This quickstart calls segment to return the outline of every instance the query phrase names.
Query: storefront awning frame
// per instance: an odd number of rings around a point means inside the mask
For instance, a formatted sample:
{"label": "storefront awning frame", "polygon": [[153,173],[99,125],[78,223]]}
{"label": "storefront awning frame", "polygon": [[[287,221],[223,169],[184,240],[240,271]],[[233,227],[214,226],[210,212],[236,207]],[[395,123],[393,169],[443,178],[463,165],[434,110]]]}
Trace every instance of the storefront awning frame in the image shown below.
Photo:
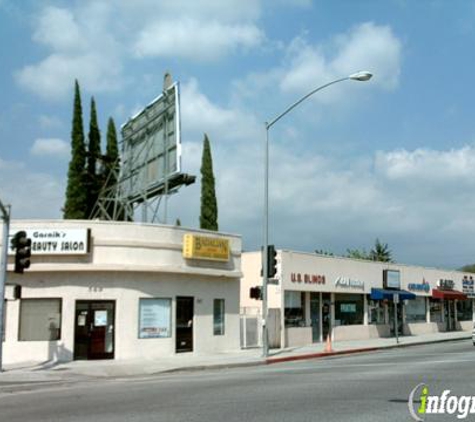
{"label": "storefront awning frame", "polygon": [[371,290],[370,299],[375,300],[389,300],[394,301],[394,295],[398,293],[400,301],[405,300],[412,300],[416,298],[416,294],[403,290],[394,290],[386,289],[372,288]]}
{"label": "storefront awning frame", "polygon": [[432,298],[436,299],[451,300],[466,300],[468,299],[467,295],[462,292],[454,290],[447,290],[433,289],[432,292]]}

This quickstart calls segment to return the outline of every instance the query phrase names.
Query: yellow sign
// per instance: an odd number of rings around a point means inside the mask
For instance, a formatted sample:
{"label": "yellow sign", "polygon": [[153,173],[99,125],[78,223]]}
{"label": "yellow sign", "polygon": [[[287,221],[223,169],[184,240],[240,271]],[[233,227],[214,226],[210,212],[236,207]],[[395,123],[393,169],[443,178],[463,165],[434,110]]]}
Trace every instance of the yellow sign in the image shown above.
{"label": "yellow sign", "polygon": [[229,261],[230,251],[229,239],[215,237],[201,236],[190,234],[184,234],[183,253],[183,258],[198,259],[227,262]]}

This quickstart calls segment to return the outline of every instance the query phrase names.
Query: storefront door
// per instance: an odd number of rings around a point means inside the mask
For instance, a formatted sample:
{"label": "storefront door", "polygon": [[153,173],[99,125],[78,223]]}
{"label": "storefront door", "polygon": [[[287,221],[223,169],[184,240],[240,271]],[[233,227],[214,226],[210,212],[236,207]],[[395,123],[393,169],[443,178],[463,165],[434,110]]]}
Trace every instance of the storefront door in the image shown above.
{"label": "storefront door", "polygon": [[310,292],[310,314],[312,330],[312,342],[320,342],[320,308],[319,293]]}
{"label": "storefront door", "polygon": [[331,331],[331,296],[329,293],[325,293],[323,294],[322,295],[322,328],[323,340],[325,341],[328,335]]}
{"label": "storefront door", "polygon": [[444,312],[446,328],[447,331],[454,331],[455,329],[455,301],[453,300],[444,300]]}
{"label": "storefront door", "polygon": [[193,352],[193,331],[194,309],[194,297],[177,297],[176,302],[176,352]]}
{"label": "storefront door", "polygon": [[394,308],[396,305],[397,309],[397,320],[398,336],[404,335],[403,334],[403,325],[402,316],[403,312],[402,303],[400,302],[396,304],[395,305],[393,301],[389,301],[388,306],[390,330],[391,335],[395,336],[394,313]]}
{"label": "storefront door", "polygon": [[115,301],[76,301],[74,359],[79,360],[110,359],[114,359],[114,333]]}

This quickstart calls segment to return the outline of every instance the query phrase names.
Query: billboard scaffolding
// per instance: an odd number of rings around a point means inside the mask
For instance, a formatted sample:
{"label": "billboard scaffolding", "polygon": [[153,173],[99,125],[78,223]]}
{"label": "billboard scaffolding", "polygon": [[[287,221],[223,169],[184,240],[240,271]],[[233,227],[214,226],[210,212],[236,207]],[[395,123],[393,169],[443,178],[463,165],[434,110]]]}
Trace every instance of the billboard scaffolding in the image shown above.
{"label": "billboard scaffolding", "polygon": [[127,121],[121,128],[122,135],[120,165],[113,168],[120,169],[115,176],[119,183],[102,192],[96,207],[93,217],[114,220],[125,220],[132,221],[135,214],[141,210],[142,222],[157,222],[159,208],[164,198],[164,214],[162,222],[167,223],[167,203],[169,195],[178,191],[181,186],[193,183],[196,177],[181,173],[180,105],[179,82],[172,83],[170,74],[165,74],[163,92],[141,111]]}

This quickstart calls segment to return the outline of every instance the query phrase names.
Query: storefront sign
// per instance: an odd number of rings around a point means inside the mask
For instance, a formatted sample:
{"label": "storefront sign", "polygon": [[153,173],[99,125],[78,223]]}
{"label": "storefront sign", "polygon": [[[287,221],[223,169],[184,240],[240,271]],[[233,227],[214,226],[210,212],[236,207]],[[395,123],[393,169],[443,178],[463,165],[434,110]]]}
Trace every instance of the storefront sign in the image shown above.
{"label": "storefront sign", "polygon": [[[89,252],[89,229],[63,229],[59,230],[51,229],[26,229],[27,237],[32,240],[31,249],[32,255],[83,255]],[[12,233],[9,240],[9,255],[14,255],[15,251],[12,248],[10,240],[16,233]]]}
{"label": "storefront sign", "polygon": [[465,275],[462,281],[463,293],[467,294],[467,296],[473,298],[475,295],[474,284],[474,280],[472,276],[467,277]]}
{"label": "storefront sign", "polygon": [[384,270],[383,273],[383,286],[386,288],[400,289],[401,285],[400,278],[400,272],[397,270]]}
{"label": "storefront sign", "polygon": [[335,281],[335,286],[338,287],[348,288],[359,289],[364,290],[364,282],[360,280],[356,279],[352,279],[348,277],[338,277]]}
{"label": "storefront sign", "polygon": [[440,279],[437,284],[440,290],[453,290],[454,288],[454,281],[449,279]]}
{"label": "storefront sign", "polygon": [[298,273],[291,273],[291,281],[294,283],[302,283],[302,282],[306,284],[325,284],[325,276],[323,275],[306,274]]}
{"label": "storefront sign", "polygon": [[430,284],[425,281],[425,279],[424,278],[422,283],[409,283],[408,286],[408,290],[413,291],[417,291],[427,293],[431,292],[430,291]]}
{"label": "storefront sign", "polygon": [[225,262],[229,261],[230,255],[230,243],[228,239],[217,237],[201,236],[190,234],[184,234],[183,251],[183,258],[217,261]]}

